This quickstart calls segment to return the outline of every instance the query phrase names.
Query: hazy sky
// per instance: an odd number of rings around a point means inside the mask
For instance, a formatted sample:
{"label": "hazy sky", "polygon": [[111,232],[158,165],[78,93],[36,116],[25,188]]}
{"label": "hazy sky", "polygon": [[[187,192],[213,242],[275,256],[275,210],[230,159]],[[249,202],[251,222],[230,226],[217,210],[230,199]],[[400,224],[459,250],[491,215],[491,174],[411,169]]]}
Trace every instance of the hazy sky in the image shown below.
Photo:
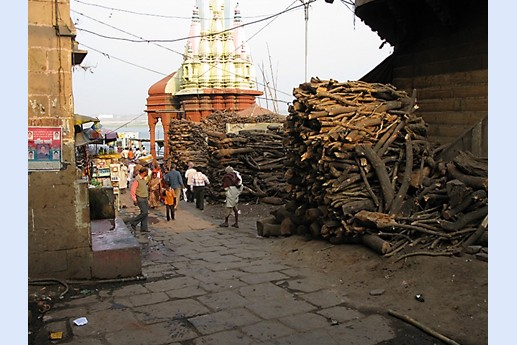
{"label": "hazy sky", "polygon": [[[80,67],[74,68],[73,77],[75,113],[96,116],[107,114],[135,116],[144,113],[148,89],[156,82],[179,68],[186,41],[168,42],[134,42],[105,38],[110,37],[137,40],[173,40],[187,37],[196,0],[71,0],[71,17],[76,26],[80,48],[88,50],[88,54]],[[276,103],[280,113],[287,114],[287,102],[293,101],[292,90],[305,81],[305,52],[306,30],[303,3],[299,0],[241,0],[232,2],[232,9],[238,1],[244,24],[259,20],[297,6],[297,8],[270,19],[264,20],[244,27],[257,75],[258,90],[264,91],[265,82],[269,83],[272,94],[276,83],[276,98],[282,101]],[[388,43],[380,50],[382,42],[379,37],[358,18],[353,15],[353,10],[338,0],[331,4],[318,0],[310,5],[307,29],[307,75],[340,81],[357,80],[367,73],[392,52],[393,48]],[[257,103],[274,111],[274,103],[259,98]],[[262,69],[266,75],[266,82],[262,76]]]}

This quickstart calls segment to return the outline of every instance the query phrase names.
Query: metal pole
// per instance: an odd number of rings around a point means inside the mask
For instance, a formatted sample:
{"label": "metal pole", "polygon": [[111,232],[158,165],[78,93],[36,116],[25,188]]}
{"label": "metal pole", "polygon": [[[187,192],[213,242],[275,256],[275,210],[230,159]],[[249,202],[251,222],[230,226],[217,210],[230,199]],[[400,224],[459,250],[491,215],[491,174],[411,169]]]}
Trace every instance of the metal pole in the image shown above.
{"label": "metal pole", "polygon": [[308,82],[308,29],[309,9],[309,1],[307,0],[307,2],[302,1],[304,5],[305,23],[305,82]]}

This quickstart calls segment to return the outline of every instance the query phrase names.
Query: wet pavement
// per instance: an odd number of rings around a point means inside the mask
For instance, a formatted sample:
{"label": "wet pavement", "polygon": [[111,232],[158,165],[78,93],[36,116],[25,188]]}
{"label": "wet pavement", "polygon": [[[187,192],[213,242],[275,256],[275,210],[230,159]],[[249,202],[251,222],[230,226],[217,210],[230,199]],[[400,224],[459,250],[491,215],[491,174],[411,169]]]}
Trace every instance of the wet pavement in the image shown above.
{"label": "wet pavement", "polygon": [[[44,323],[34,344],[60,343],[98,345],[173,345],[292,344],[300,345],[329,344],[365,345],[386,344],[436,344],[438,341],[385,314],[351,308],[346,289],[341,283],[308,268],[286,265],[272,250],[272,240],[256,236],[256,219],[242,219],[240,228],[218,228],[219,219],[212,218],[195,208],[195,204],[182,202],[174,220],[166,222],[164,206],[150,211],[150,233],[142,233],[137,230],[135,236],[142,248],[142,272],[146,279],[121,283],[101,284],[84,288],[88,292],[58,301],[43,317]],[[138,209],[129,203],[128,195],[122,195],[122,202],[130,205],[119,213],[123,219]],[[61,340],[48,341],[50,332],[63,332]],[[78,327],[73,321],[85,316],[87,324]]]}

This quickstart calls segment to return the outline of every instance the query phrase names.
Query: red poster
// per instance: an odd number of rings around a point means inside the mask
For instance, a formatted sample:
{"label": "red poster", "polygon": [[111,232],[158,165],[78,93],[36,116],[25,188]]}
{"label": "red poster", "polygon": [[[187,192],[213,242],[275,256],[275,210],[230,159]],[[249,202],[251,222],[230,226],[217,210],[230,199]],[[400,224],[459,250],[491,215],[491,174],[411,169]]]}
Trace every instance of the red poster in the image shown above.
{"label": "red poster", "polygon": [[62,143],[62,127],[28,127],[28,154],[29,170],[59,170],[61,167]]}

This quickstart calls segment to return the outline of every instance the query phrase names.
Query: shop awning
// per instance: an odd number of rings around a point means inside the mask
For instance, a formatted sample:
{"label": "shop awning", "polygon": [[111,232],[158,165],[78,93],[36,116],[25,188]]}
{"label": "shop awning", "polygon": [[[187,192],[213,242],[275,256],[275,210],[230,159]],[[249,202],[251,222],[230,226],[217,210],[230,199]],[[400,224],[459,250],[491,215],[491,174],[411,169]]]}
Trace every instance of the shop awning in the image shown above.
{"label": "shop awning", "polygon": [[74,114],[74,125],[81,125],[91,122],[96,123],[101,121],[97,118],[79,114]]}
{"label": "shop awning", "polygon": [[87,128],[83,129],[83,133],[90,141],[98,143],[105,143],[109,142],[116,141],[118,137],[118,135],[116,131],[108,130],[103,128],[95,127],[92,126],[92,128]]}

